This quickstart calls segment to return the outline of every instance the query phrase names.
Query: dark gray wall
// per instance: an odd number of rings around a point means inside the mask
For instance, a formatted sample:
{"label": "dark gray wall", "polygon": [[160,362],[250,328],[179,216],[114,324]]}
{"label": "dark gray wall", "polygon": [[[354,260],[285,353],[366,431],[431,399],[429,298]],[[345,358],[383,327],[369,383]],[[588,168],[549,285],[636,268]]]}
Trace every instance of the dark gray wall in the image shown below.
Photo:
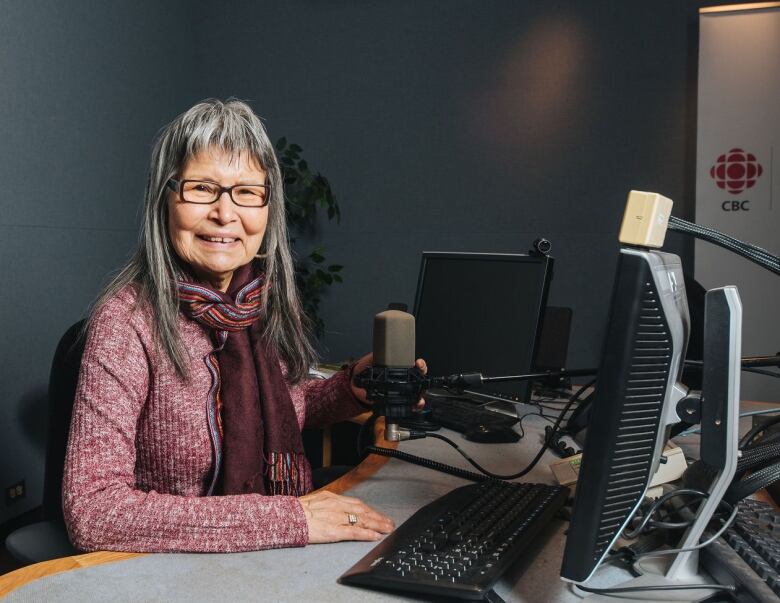
{"label": "dark gray wall", "polygon": [[[253,2],[203,6],[214,37],[232,42],[214,45],[202,57],[203,71],[216,78],[208,93],[248,98],[267,121],[272,137],[286,136],[302,145],[308,161],[330,179],[344,212],[341,225],[325,224],[320,237],[331,259],[345,265],[345,284],[334,288],[324,307],[326,356],[337,361],[370,348],[372,315],[394,300],[412,303],[422,250],[525,252],[540,234],[551,240],[557,262],[550,303],[574,307],[570,366],[596,364],[616,259],[618,228],[629,189],[658,191],[677,201],[676,215],[687,215],[686,152],[688,57],[688,8],[684,2],[533,2],[437,1],[422,2],[287,2],[273,7]],[[669,248],[689,255],[672,234]]]}
{"label": "dark gray wall", "polygon": [[[154,2],[94,2],[0,2],[0,290],[0,313],[3,317],[0,368],[0,522],[40,504],[43,471],[46,391],[51,358],[58,340],[68,326],[83,316],[108,274],[122,263],[135,241],[151,141],[158,128],[185,104],[192,65],[187,43],[191,20],[179,5]],[[4,489],[23,478],[29,491],[26,498],[8,505]]]}
{"label": "dark gray wall", "polygon": [[[0,310],[5,318],[0,374],[1,400],[0,489],[24,477],[30,491],[26,500],[9,507],[0,492],[0,523],[38,504],[43,466],[44,403],[49,364],[59,335],[82,315],[111,270],[119,266],[134,243],[151,139],[160,126],[201,97],[232,95],[250,100],[275,139],[284,135],[303,146],[308,162],[330,179],[343,210],[342,225],[323,224],[318,240],[327,246],[328,259],[345,265],[345,285],[335,287],[324,305],[326,357],[335,360],[361,354],[370,347],[372,315],[391,301],[412,302],[422,250],[525,251],[540,234],[552,240],[557,263],[550,303],[574,307],[571,367],[595,363],[605,318],[617,248],[616,235],[627,192],[632,188],[660,191],[678,202],[675,214],[687,216],[689,100],[689,42],[686,3],[673,0],[649,2],[385,1],[191,2],[0,2],[0,256],[2,260]],[[691,255],[674,239],[670,248]]]}

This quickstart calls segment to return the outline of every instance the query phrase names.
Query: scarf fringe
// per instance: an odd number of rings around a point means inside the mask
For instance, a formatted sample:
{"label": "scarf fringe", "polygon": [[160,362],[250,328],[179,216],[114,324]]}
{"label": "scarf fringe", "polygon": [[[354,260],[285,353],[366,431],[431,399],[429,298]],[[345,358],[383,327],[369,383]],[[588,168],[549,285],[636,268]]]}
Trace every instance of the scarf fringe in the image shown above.
{"label": "scarf fringe", "polygon": [[268,492],[274,495],[282,495],[301,496],[307,493],[307,485],[310,481],[311,476],[308,462],[303,454],[271,452],[266,460],[266,466],[265,479]]}

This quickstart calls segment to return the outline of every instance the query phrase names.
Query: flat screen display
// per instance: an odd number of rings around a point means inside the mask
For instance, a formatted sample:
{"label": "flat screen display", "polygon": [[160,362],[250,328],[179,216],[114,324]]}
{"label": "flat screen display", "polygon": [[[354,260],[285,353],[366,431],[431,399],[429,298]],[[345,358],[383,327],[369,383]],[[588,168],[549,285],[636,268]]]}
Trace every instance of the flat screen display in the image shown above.
{"label": "flat screen display", "polygon": [[[435,376],[475,371],[487,376],[523,374],[531,372],[539,337],[543,309],[546,305],[552,258],[519,254],[424,252],[418,283],[415,305],[417,356],[426,359],[430,374]],[[530,392],[530,382],[490,384],[478,392],[507,400],[527,402]]]}

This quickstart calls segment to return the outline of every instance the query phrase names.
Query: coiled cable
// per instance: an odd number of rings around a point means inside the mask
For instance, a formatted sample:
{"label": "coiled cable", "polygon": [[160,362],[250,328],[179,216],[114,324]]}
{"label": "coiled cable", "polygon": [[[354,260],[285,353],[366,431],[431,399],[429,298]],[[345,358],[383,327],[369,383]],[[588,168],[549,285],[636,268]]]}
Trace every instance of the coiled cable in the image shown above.
{"label": "coiled cable", "polygon": [[363,451],[383,456],[391,457],[421,466],[476,482],[481,482],[490,479],[489,477],[425,458],[417,456],[393,449],[370,445],[365,448]]}

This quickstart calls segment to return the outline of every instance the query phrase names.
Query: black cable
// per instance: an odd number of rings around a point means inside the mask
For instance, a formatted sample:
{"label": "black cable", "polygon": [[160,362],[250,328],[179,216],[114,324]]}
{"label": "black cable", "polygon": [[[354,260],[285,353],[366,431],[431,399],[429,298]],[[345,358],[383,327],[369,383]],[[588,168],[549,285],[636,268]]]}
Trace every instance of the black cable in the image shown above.
{"label": "black cable", "polygon": [[436,433],[426,432],[426,436],[445,441],[458,451],[468,462],[481,471],[484,475],[456,467],[389,448],[384,448],[380,446],[367,446],[358,456],[365,451],[384,456],[388,456],[417,465],[473,481],[484,481],[488,478],[506,480],[516,479],[524,476],[534,468],[550,445],[564,415],[569,408],[582,394],[586,389],[595,383],[595,379],[584,385],[572,395],[549,434],[545,437],[544,444],[529,465],[522,470],[512,475],[499,475],[486,470],[470,457],[454,442],[448,438]]}
{"label": "black cable", "polygon": [[598,378],[593,378],[580,387],[572,396],[569,401],[569,405],[570,404],[578,400],[580,397],[587,389],[595,384]]}
{"label": "black cable", "polygon": [[676,217],[672,219],[673,225],[679,227],[680,230],[693,234],[699,234],[703,237],[709,237],[721,243],[727,244],[743,250],[752,255],[770,262],[777,262],[778,260],[773,254],[762,248],[752,244],[744,242],[710,227],[688,222]]}
{"label": "black cable", "polygon": [[768,376],[776,378],[780,378],[780,373],[773,371],[768,370],[754,367],[742,367],[741,371],[748,372]]}
{"label": "black cable", "polygon": [[[772,356],[750,356],[741,358],[741,367],[746,368],[775,367],[780,367],[780,353]],[[684,364],[689,367],[703,367],[703,360],[695,359],[685,359]]]}
{"label": "black cable", "polygon": [[664,585],[650,586],[602,588],[587,587],[577,584],[577,588],[586,592],[597,594],[603,594],[608,595],[614,593],[657,591],[686,590],[693,590],[704,589],[733,592],[737,590],[735,586],[704,584]]}
{"label": "black cable", "polygon": [[780,461],[756,471],[748,477],[737,482],[733,482],[729,487],[724,496],[725,500],[733,504],[780,479]]}
{"label": "black cable", "polygon": [[[756,449],[773,446],[780,446],[780,431],[772,431],[774,432],[762,434],[761,438],[752,442],[742,450],[743,454]],[[780,458],[780,448],[775,453],[776,457]]]}
{"label": "black cable", "polygon": [[[434,393],[429,390],[427,390],[424,395],[424,397],[439,398],[444,398],[457,400],[461,400],[470,402],[474,402],[473,398],[459,394],[455,394],[448,391],[444,394]],[[475,402],[475,406],[481,406],[484,404],[476,403]]]}
{"label": "black cable", "polygon": [[587,388],[595,382],[595,378],[583,386],[572,396],[554,424],[552,429],[545,438],[543,445],[537,454],[527,467],[521,471],[510,476],[506,476],[502,479],[515,479],[522,477],[528,473],[534,468],[550,445],[553,441],[560,427],[561,422],[566,412],[571,406]]}
{"label": "black cable", "polygon": [[742,357],[741,362],[742,365],[748,367],[765,367],[769,366],[776,367],[780,367],[780,354],[776,354],[771,356],[760,356]]}
{"label": "black cable", "polygon": [[[529,405],[539,407],[537,408],[543,409],[554,412],[560,412],[562,409],[562,407],[548,406],[550,405],[540,403],[529,403]],[[569,410],[572,412],[576,410],[576,406],[574,406]],[[561,403],[564,404],[566,403]]]}
{"label": "black cable", "polygon": [[[609,595],[616,593],[649,591],[662,590],[660,591],[702,589],[735,591],[736,587],[732,586],[705,584],[690,584],[624,587],[598,588],[586,587],[577,583],[577,587],[587,592]],[[723,522],[723,526],[711,537],[706,541],[695,546],[686,548],[671,549],[651,552],[646,552],[635,555],[635,559],[672,554],[677,554],[684,552],[701,550],[719,538],[735,521],[738,511],[738,506],[734,504],[729,518]],[[639,561],[637,561],[636,568],[641,570]]]}
{"label": "black cable", "polygon": [[363,451],[391,457],[460,477],[473,481],[484,481],[489,478],[505,480],[510,480],[522,477],[533,469],[552,442],[565,413],[596,380],[593,379],[578,389],[572,396],[557,419],[551,431],[547,434],[543,445],[531,463],[518,473],[505,476],[501,476],[485,470],[459,448],[456,443],[444,436],[429,432],[425,432],[427,437],[433,437],[449,443],[474,466],[485,474],[482,475],[393,449],[386,448],[373,445],[365,447]]}
{"label": "black cable", "polygon": [[668,226],[670,230],[686,233],[729,250],[775,273],[780,275],[780,258],[757,246],[739,240],[710,228],[688,222],[679,218],[672,216],[669,220]]}
{"label": "black cable", "polygon": [[642,532],[654,513],[668,500],[677,496],[684,495],[689,495],[698,496],[701,500],[710,496],[706,493],[698,490],[687,488],[667,492],[654,501],[645,514],[642,520],[638,526],[630,530],[624,530],[622,536],[627,539],[632,539],[637,537]]}
{"label": "black cable", "polygon": [[462,469],[406,453],[398,450],[371,445],[363,449],[369,453],[396,458],[400,460],[421,466],[476,482],[480,482],[488,480],[486,476]]}
{"label": "black cable", "polygon": [[519,428],[521,433],[520,434],[521,438],[525,438],[525,430],[523,427],[522,423],[525,418],[529,416],[540,416],[539,412],[533,411],[534,412],[529,412],[522,415],[519,419],[517,425]]}
{"label": "black cable", "polygon": [[770,437],[764,437],[759,440],[747,445],[740,449],[741,454],[737,463],[737,473],[750,469],[767,462],[780,459],[780,434],[774,434]]}
{"label": "black cable", "polygon": [[[594,394],[592,394],[577,404],[577,407],[568,419],[565,430],[569,435],[574,436],[576,432],[572,432],[570,425],[573,423],[575,427],[581,423],[581,417],[586,413],[593,403],[594,398]],[[573,398],[579,398],[586,390],[597,382],[596,377],[582,386],[573,396]],[[585,427],[584,424],[581,429]]]}
{"label": "black cable", "polygon": [[569,400],[557,418],[551,431],[546,436],[543,445],[532,461],[522,470],[514,474],[508,475],[501,475],[490,472],[482,467],[470,457],[453,441],[439,434],[429,432],[425,435],[447,442],[452,446],[471,464],[485,475],[494,479],[507,480],[513,480],[524,476],[532,470],[552,443],[564,416],[569,409],[579,398],[595,381],[595,378],[578,389]]}
{"label": "black cable", "polygon": [[[741,367],[741,371],[764,375],[776,378],[780,378],[780,372],[772,371],[755,366],[752,366],[743,364]],[[684,361],[685,366],[690,368],[703,369],[703,361],[699,360],[689,359]],[[772,364],[767,364],[767,366],[775,366]]]}
{"label": "black cable", "polygon": [[483,474],[491,478],[499,480],[508,480],[515,478],[512,476],[504,476],[497,474],[495,474],[484,468],[472,458],[451,439],[437,433],[428,432],[426,436],[444,441],[450,445],[468,462]]}
{"label": "black cable", "polygon": [[689,222],[672,216],[669,221],[670,229],[691,234],[708,241],[725,247],[731,250],[738,249],[746,254],[746,257],[751,256],[771,264],[780,265],[780,259],[775,256],[766,250],[753,244],[747,243],[709,227]]}
{"label": "black cable", "polygon": [[780,415],[772,417],[750,429],[740,440],[738,446],[740,450],[744,448],[750,444],[757,434],[765,430],[769,427],[780,422]]}
{"label": "black cable", "polygon": [[766,253],[756,251],[750,246],[742,242],[727,236],[721,234],[715,235],[705,230],[697,229],[675,228],[670,229],[692,234],[696,237],[724,248],[733,252],[777,274],[780,274],[780,265],[773,256]]}
{"label": "black cable", "polygon": [[774,272],[777,270],[777,265],[776,258],[764,250],[760,248],[753,246],[713,230],[700,227],[690,228],[688,227],[676,228],[673,225],[672,229],[692,234],[698,238],[712,243],[734,252]]}
{"label": "black cable", "polygon": [[780,442],[774,439],[765,443],[762,441],[758,444],[744,449],[737,465],[732,485],[742,480],[747,472],[751,470],[755,472],[780,459]]}
{"label": "black cable", "polygon": [[[682,510],[688,508],[704,499],[709,497],[708,493],[694,489],[688,488],[683,488],[668,492],[657,499],[650,506],[647,511],[643,511],[644,515],[640,524],[632,530],[624,530],[622,537],[628,539],[633,539],[639,536],[646,526],[651,528],[672,529],[678,529],[690,526],[696,520],[688,520],[680,522],[675,522],[652,520],[652,516],[661,509],[661,505],[671,499],[679,495],[690,495],[698,497],[693,500],[689,501],[682,506],[673,509],[673,513],[669,513],[668,516],[676,515]],[[729,512],[733,512],[733,505],[724,500],[718,502],[718,507],[723,505],[727,506]]]}

